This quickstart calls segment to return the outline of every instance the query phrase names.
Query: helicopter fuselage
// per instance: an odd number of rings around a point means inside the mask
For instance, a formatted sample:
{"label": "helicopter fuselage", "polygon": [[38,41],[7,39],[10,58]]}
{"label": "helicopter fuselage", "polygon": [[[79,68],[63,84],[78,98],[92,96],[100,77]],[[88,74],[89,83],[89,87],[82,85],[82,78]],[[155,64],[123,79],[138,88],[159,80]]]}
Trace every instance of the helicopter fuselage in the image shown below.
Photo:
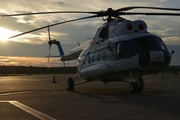
{"label": "helicopter fuselage", "polygon": [[[118,28],[114,25],[120,24],[116,21],[121,21],[123,20],[117,20],[113,23],[107,24],[99,28],[95,36],[91,41],[92,41],[88,48],[83,51],[80,55],[78,59],[78,67],[80,71],[80,77],[87,80],[101,79],[102,80],[107,78],[113,80],[118,80],[122,78],[130,77],[141,76],[148,74],[153,74],[163,70],[169,66],[171,59],[171,55],[168,50],[161,38],[156,35],[147,32],[146,30],[147,28],[144,22],[140,22],[139,27],[142,31],[138,32],[137,28],[132,28],[136,25],[133,26],[132,22],[129,22],[129,24],[123,23],[121,24],[126,24],[122,27],[127,27],[127,31],[126,28]],[[117,30],[119,32],[116,35]],[[143,29],[140,28],[143,27]]]}

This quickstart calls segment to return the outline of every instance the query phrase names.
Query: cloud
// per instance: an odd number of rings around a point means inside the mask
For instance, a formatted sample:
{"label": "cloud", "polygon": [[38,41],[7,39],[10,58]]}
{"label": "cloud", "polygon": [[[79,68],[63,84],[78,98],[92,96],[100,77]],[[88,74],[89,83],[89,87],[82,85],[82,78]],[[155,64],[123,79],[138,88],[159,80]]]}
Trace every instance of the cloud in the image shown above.
{"label": "cloud", "polygon": [[166,44],[170,44],[173,45],[174,44],[175,45],[180,44],[180,36],[175,36],[173,37],[169,37],[161,38],[164,40]]}
{"label": "cloud", "polygon": [[[50,11],[71,10],[92,11],[96,11],[105,10],[110,7],[114,8],[112,9],[117,9],[122,7],[131,6],[133,3],[133,6],[156,6],[169,7],[173,7],[177,6],[176,4],[177,0],[168,1],[170,0],[165,0],[155,1],[157,0],[147,1],[141,0],[137,1],[131,0],[124,2],[121,0],[91,0],[87,1],[79,0],[65,1],[53,0],[55,1],[45,0],[47,1],[38,0],[35,2],[30,2],[27,0],[20,1],[18,0],[10,0],[6,1],[0,1],[0,7],[2,12],[5,11],[5,13],[14,13],[35,12]],[[47,25],[68,20],[71,19],[79,17],[87,16],[87,14],[52,14],[50,15],[44,15],[26,16],[18,17],[2,18],[0,19],[0,23],[7,28],[21,32],[27,31],[33,29]],[[52,30],[52,32],[56,32],[57,34],[59,31],[59,37],[57,36],[55,37],[61,38],[62,41],[66,42],[72,40],[79,41],[83,42],[84,36],[88,36],[88,37],[92,36],[99,26],[104,22],[101,21],[101,17],[96,19],[92,19],[74,22],[62,25],[55,26]],[[166,37],[163,31],[167,29],[170,26],[176,30],[173,31],[178,31],[178,27],[173,27],[172,24],[173,24],[175,20],[177,24],[178,23],[180,19],[178,20],[173,19],[169,18],[162,19],[158,16],[154,17],[150,17],[144,16],[140,18],[145,19],[148,24],[148,28],[162,37]],[[23,42],[27,41],[29,43],[34,43],[36,42],[32,42],[33,38],[42,42],[37,42],[37,43],[41,43],[44,41],[45,35],[46,30],[40,30],[40,31],[32,33],[32,34],[27,37],[22,37],[24,38]],[[133,19],[137,19],[140,17],[138,16],[129,16],[127,18]],[[101,24],[91,27],[97,21],[101,22]],[[77,28],[79,31],[83,30],[82,34],[77,34]],[[134,10],[130,10],[133,11],[142,11],[142,9],[136,9]],[[85,27],[83,28],[78,26],[88,26],[89,24],[89,27]],[[22,41],[22,38],[18,38],[16,39],[20,39],[16,41]],[[153,11],[151,10],[143,10],[143,12],[146,11]],[[168,6],[170,1],[172,4]],[[42,37],[38,37],[38,35],[42,35]],[[167,36],[170,37],[171,33]],[[76,31],[73,31],[75,27]],[[168,22],[166,21],[170,21],[173,23]],[[32,39],[29,37],[30,36],[32,36]],[[72,26],[71,28],[68,26]],[[62,35],[66,35],[62,37]]]}

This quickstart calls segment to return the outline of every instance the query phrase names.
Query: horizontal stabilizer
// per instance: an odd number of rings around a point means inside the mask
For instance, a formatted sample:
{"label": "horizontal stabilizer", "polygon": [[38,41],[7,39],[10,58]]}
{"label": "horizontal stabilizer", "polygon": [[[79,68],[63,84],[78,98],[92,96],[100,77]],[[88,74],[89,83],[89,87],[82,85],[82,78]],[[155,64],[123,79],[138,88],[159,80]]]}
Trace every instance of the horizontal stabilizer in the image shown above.
{"label": "horizontal stabilizer", "polygon": [[92,41],[93,40],[90,40],[80,45],[79,43],[80,46],[78,46],[75,48],[69,51],[69,54],[66,54],[61,57],[61,61],[67,61],[74,60],[78,59],[79,56],[84,49],[88,48]]}
{"label": "horizontal stabilizer", "polygon": [[67,61],[74,60],[78,59],[79,55],[81,54],[82,50],[78,50],[80,51],[73,52],[69,54],[65,55],[61,57],[61,61]]}
{"label": "horizontal stabilizer", "polygon": [[48,57],[62,57],[58,55],[56,56],[45,56]]}

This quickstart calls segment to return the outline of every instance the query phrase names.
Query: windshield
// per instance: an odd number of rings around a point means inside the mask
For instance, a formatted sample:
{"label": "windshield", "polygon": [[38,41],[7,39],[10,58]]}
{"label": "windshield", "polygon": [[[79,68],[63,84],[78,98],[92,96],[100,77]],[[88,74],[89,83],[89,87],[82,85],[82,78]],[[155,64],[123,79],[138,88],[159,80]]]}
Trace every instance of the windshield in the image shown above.
{"label": "windshield", "polygon": [[[156,51],[167,50],[167,49],[163,42],[160,38],[153,36],[144,36],[146,37],[141,37],[126,41],[118,42],[117,45],[116,50],[117,48],[117,53],[116,51],[118,58],[120,58],[121,59],[123,57],[127,58],[137,54],[146,52],[151,51]],[[121,55],[121,58],[120,57]]]}

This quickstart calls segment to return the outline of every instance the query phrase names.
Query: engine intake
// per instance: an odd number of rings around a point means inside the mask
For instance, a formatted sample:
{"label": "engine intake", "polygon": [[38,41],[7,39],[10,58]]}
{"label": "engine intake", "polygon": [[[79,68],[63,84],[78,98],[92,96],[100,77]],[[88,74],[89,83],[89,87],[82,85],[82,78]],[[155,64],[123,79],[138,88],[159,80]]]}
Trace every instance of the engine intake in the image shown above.
{"label": "engine intake", "polygon": [[116,25],[111,26],[109,29],[109,36],[112,36],[125,33],[133,33],[135,30],[135,24],[131,21],[127,20],[123,20],[125,21],[120,22]]}
{"label": "engine intake", "polygon": [[135,20],[137,21],[133,21],[135,25],[135,31],[138,32],[143,33],[147,31],[147,25],[144,21],[140,20]]}
{"label": "engine intake", "polygon": [[117,26],[118,26],[117,29],[118,32],[126,32],[130,33],[134,32],[135,28],[135,26],[133,22],[128,20],[124,20],[123,22],[119,22]]}

